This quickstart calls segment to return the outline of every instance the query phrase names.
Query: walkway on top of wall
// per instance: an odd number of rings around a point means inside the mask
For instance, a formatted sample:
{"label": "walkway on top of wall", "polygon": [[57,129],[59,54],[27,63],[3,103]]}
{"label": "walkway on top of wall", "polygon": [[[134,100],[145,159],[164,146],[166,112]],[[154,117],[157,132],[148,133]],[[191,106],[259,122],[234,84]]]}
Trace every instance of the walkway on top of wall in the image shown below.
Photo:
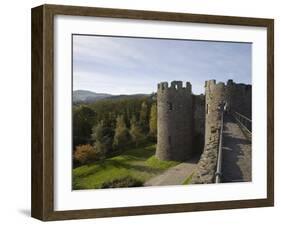
{"label": "walkway on top of wall", "polygon": [[251,168],[251,146],[252,148],[251,142],[245,135],[235,120],[232,116],[226,115],[224,123],[223,139],[222,156],[222,182],[242,182],[251,181],[251,173],[252,169]]}
{"label": "walkway on top of wall", "polygon": [[162,174],[155,177],[154,177],[146,182],[145,182],[144,186],[151,186],[170,185],[182,185],[187,178],[192,175],[199,159],[199,157],[197,156],[189,160],[167,170]]}

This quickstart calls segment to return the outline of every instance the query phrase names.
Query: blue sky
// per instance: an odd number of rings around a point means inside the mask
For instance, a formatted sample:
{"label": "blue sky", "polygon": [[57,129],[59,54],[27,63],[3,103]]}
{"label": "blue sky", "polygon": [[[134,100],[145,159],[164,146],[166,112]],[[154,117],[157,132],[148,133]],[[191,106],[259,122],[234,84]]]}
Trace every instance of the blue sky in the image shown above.
{"label": "blue sky", "polygon": [[73,90],[88,90],[100,93],[120,94],[151,93],[156,91],[157,83],[164,81],[169,81],[178,80],[191,82],[193,93],[197,94],[204,93],[204,81],[214,79],[225,82],[229,79],[233,79],[237,83],[242,83],[251,84],[251,44],[247,43],[214,42],[206,41],[177,40],[157,39],[94,36],[73,35]]}

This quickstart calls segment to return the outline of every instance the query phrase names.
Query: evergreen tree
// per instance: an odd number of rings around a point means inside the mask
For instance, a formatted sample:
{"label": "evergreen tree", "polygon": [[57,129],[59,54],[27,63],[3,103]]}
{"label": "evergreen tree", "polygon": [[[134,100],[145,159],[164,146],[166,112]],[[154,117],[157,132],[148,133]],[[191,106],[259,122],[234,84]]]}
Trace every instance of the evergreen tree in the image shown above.
{"label": "evergreen tree", "polygon": [[137,146],[142,143],[144,142],[145,138],[145,137],[142,132],[140,127],[137,122],[135,117],[134,115],[130,122],[131,127],[130,128],[130,134],[132,141],[135,145],[136,146]]}
{"label": "evergreen tree", "polygon": [[116,125],[114,137],[113,145],[116,149],[124,147],[128,144],[129,140],[129,132],[127,128],[126,123],[125,123],[123,115],[119,115],[116,120]]}
{"label": "evergreen tree", "polygon": [[97,124],[97,125],[93,127],[92,131],[92,135],[93,145],[96,151],[102,155],[105,156],[105,154],[112,150],[112,139],[113,135],[111,129],[106,127],[103,121],[102,121]]}
{"label": "evergreen tree", "polygon": [[86,106],[83,105],[73,109],[73,146],[76,147],[77,145],[90,143],[91,133],[91,129],[94,123],[96,114],[95,111],[90,108]]}
{"label": "evergreen tree", "polygon": [[148,130],[148,106],[146,102],[144,102],[146,101],[142,102],[141,106],[140,115],[140,125],[143,132],[146,133]]}
{"label": "evergreen tree", "polygon": [[151,107],[150,113],[149,126],[149,132],[150,136],[154,139],[156,139],[157,135],[157,106],[155,102]]}

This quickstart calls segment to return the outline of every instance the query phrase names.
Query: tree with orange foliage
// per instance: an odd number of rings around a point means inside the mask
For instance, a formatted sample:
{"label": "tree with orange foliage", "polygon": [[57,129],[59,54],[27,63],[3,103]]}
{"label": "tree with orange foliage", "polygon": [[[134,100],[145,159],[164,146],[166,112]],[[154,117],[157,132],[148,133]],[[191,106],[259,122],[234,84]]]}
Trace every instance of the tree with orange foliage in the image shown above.
{"label": "tree with orange foliage", "polygon": [[74,159],[81,164],[85,164],[91,162],[99,160],[101,157],[101,153],[98,152],[93,146],[89,144],[84,144],[86,145],[82,145],[76,146],[76,149],[74,153]]}

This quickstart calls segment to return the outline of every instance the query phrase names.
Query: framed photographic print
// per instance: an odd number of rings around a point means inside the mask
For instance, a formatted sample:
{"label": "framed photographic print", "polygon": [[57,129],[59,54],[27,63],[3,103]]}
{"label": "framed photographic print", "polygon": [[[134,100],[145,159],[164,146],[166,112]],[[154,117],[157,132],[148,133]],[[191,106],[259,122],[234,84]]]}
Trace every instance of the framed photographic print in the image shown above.
{"label": "framed photographic print", "polygon": [[273,206],[274,202],[274,48],[274,20],[268,19],[205,15],[52,5],[43,5],[32,9],[32,216],[42,220],[56,220],[120,216],[255,207]]}

